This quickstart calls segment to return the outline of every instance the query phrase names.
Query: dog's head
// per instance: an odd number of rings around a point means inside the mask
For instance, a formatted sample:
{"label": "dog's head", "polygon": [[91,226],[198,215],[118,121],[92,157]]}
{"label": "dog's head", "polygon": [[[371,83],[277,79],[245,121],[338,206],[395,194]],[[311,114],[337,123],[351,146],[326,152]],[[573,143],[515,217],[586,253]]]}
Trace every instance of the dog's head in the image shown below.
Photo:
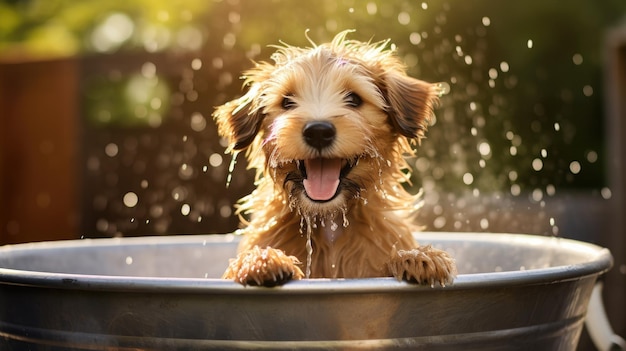
{"label": "dog's head", "polygon": [[388,46],[388,41],[372,44],[346,39],[347,30],[337,35],[331,43],[305,48],[281,46],[273,56],[274,64],[261,63],[245,73],[247,90],[245,95],[217,108],[214,114],[220,135],[228,140],[231,153],[246,149],[250,166],[257,168],[262,181],[271,181],[283,191],[283,201],[300,212],[316,215],[331,213],[348,208],[350,202],[373,194],[389,192],[408,177],[407,165],[402,156],[412,152],[411,141],[421,139],[430,121],[438,92],[436,86],[407,76],[403,65]]}

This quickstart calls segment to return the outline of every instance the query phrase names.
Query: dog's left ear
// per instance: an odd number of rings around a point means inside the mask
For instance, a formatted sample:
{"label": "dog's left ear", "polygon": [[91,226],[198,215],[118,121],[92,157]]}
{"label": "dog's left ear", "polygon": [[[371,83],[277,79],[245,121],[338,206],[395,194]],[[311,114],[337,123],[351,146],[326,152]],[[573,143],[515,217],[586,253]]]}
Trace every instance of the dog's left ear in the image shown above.
{"label": "dog's left ear", "polygon": [[390,71],[385,74],[385,83],[383,89],[383,94],[387,104],[387,112],[393,125],[399,133],[408,138],[422,138],[433,116],[433,108],[438,102],[437,92],[434,84],[415,79],[397,71]]}
{"label": "dog's left ear", "polygon": [[263,114],[260,108],[255,101],[257,97],[259,88],[257,84],[253,84],[249,89],[245,95],[216,108],[213,117],[217,123],[218,127],[218,133],[229,141],[228,151],[238,151],[247,148],[254,140],[260,129],[263,118]]}

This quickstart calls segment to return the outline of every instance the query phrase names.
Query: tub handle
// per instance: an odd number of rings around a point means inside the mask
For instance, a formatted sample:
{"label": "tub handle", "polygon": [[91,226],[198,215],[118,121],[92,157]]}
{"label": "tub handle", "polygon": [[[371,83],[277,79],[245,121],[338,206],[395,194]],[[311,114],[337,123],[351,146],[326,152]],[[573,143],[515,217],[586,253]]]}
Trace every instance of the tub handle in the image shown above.
{"label": "tub handle", "polygon": [[626,351],[626,341],[614,332],[607,317],[603,303],[602,294],[603,282],[597,282],[592,292],[588,307],[587,314],[585,321],[585,325],[595,347],[600,351]]}

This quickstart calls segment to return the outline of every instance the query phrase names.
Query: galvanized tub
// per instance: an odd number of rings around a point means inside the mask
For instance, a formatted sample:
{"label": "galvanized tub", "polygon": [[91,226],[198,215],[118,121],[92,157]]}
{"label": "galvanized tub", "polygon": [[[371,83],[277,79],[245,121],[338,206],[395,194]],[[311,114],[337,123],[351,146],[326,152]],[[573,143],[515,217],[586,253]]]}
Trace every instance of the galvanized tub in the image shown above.
{"label": "galvanized tub", "polygon": [[237,238],[231,235],[182,236],[78,240],[7,246],[0,248],[0,338],[4,350],[188,350],[265,348],[270,349],[323,349],[532,350],[574,350],[578,341],[591,292],[598,276],[610,268],[612,259],[608,250],[589,244],[560,238],[504,234],[450,233],[420,233],[415,236],[422,244],[431,243],[456,257],[460,274],[453,285],[443,288],[412,285],[389,278],[338,280],[315,279],[292,282],[277,288],[244,287],[231,282],[218,279],[236,250]]}

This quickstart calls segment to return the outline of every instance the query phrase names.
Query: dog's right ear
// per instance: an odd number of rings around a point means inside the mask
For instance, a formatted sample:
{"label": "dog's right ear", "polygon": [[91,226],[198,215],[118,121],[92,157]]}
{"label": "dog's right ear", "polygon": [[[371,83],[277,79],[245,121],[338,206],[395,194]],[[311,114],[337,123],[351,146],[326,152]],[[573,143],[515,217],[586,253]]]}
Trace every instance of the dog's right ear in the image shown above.
{"label": "dog's right ear", "polygon": [[228,151],[238,151],[247,148],[254,140],[260,129],[264,115],[260,106],[258,106],[257,99],[259,92],[259,84],[253,83],[245,95],[216,108],[213,117],[217,123],[220,136],[226,138],[229,144]]}

